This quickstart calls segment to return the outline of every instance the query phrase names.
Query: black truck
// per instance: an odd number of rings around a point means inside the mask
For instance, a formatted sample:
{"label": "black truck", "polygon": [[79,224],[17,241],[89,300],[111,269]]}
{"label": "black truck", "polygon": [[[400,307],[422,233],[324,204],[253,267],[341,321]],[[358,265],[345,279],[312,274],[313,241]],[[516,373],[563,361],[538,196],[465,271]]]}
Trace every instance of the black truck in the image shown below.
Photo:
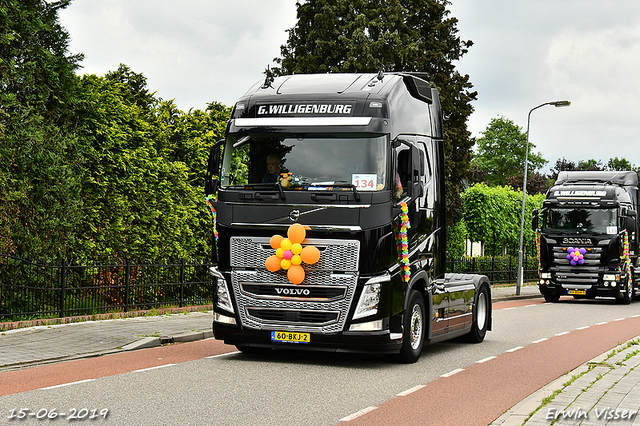
{"label": "black truck", "polygon": [[540,212],[534,211],[533,228],[537,233],[537,242],[539,262],[539,290],[547,302],[557,302],[562,295],[570,295],[576,298],[615,297],[620,303],[628,304],[635,297],[638,287],[637,271],[638,261],[637,217],[639,189],[637,173],[632,171],[567,171],[560,172],[554,186],[548,190]]}
{"label": "black truck", "polygon": [[302,350],[382,353],[405,362],[416,362],[424,344],[462,336],[473,342],[481,342],[491,327],[491,286],[486,276],[445,274],[445,202],[443,132],[439,96],[422,73],[347,74],[297,75],[268,78],[255,84],[234,105],[224,138],[212,148],[205,192],[218,198],[211,201],[216,237],[214,277],[214,336],[246,353],[264,352],[274,348],[293,348]]}

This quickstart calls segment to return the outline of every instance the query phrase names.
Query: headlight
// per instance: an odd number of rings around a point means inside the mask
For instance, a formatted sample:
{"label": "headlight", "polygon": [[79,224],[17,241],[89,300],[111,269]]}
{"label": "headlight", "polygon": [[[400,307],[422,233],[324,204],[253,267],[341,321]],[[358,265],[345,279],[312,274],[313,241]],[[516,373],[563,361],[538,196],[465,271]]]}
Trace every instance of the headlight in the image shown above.
{"label": "headlight", "polygon": [[357,305],[353,318],[356,319],[376,314],[378,310],[378,306],[380,299],[380,295],[382,287],[381,283],[390,281],[390,276],[387,272],[386,274],[369,279],[363,288],[363,290]]}
{"label": "headlight", "polygon": [[619,280],[619,276],[615,274],[604,274],[603,276],[603,280],[606,281],[614,281]]}
{"label": "headlight", "polygon": [[540,278],[543,279],[550,279],[551,277],[551,273],[549,272],[541,272],[540,274]]}
{"label": "headlight", "polygon": [[378,331],[382,330],[383,324],[382,319],[374,321],[369,322],[353,324],[350,326],[349,331]]}
{"label": "headlight", "polygon": [[219,272],[216,267],[209,268],[209,272],[214,278],[214,288],[217,296],[215,305],[231,313],[235,313],[231,299],[226,282],[223,275]]}
{"label": "headlight", "polygon": [[214,312],[214,321],[217,322],[227,324],[236,325],[236,321],[235,318],[230,317]]}

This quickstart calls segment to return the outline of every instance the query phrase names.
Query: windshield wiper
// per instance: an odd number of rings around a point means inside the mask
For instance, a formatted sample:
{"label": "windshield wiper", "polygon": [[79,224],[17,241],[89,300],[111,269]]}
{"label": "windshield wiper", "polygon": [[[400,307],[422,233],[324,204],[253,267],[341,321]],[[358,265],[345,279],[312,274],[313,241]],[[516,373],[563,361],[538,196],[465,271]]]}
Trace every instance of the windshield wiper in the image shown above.
{"label": "windshield wiper", "polygon": [[324,187],[329,186],[345,188],[349,188],[353,190],[355,200],[359,202],[361,200],[360,195],[357,190],[357,187],[354,185],[345,181],[333,181],[335,182],[331,182],[313,183],[309,185],[312,186],[322,186]]}
{"label": "windshield wiper", "polygon": [[285,194],[279,181],[277,182],[255,183],[248,184],[234,185],[227,186],[227,188],[232,189],[244,189],[251,190],[255,188],[270,188],[277,187],[279,194],[279,198],[284,201],[286,198]]}

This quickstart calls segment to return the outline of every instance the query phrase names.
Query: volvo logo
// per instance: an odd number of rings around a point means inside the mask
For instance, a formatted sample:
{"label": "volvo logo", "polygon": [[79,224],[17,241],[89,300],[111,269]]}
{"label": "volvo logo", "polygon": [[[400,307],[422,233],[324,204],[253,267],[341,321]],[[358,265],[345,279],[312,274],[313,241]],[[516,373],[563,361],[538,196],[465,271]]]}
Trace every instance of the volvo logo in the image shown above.
{"label": "volvo logo", "polygon": [[591,239],[587,238],[563,238],[562,243],[567,245],[571,244],[588,245],[592,245],[592,243]]}
{"label": "volvo logo", "polygon": [[296,209],[297,210],[292,210],[289,214],[289,220],[292,222],[297,222],[300,216],[300,211]]}
{"label": "volvo logo", "polygon": [[297,288],[282,288],[276,287],[275,289],[277,294],[279,295],[292,296],[310,296],[311,292],[309,289]]}

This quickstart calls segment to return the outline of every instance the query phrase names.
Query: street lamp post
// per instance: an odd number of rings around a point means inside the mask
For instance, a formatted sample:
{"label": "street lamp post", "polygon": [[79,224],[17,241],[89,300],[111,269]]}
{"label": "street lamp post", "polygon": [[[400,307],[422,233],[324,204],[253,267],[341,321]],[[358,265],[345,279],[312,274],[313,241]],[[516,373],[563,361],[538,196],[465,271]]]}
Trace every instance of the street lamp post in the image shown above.
{"label": "street lamp post", "polygon": [[519,245],[518,260],[517,278],[516,295],[520,295],[521,287],[523,283],[523,244],[524,224],[526,200],[526,192],[528,165],[529,141],[529,130],[531,113],[537,109],[547,105],[552,105],[556,107],[566,107],[570,105],[571,101],[554,101],[544,103],[533,108],[529,111],[527,121],[526,140],[525,163],[524,167],[523,190],[520,233]]}

